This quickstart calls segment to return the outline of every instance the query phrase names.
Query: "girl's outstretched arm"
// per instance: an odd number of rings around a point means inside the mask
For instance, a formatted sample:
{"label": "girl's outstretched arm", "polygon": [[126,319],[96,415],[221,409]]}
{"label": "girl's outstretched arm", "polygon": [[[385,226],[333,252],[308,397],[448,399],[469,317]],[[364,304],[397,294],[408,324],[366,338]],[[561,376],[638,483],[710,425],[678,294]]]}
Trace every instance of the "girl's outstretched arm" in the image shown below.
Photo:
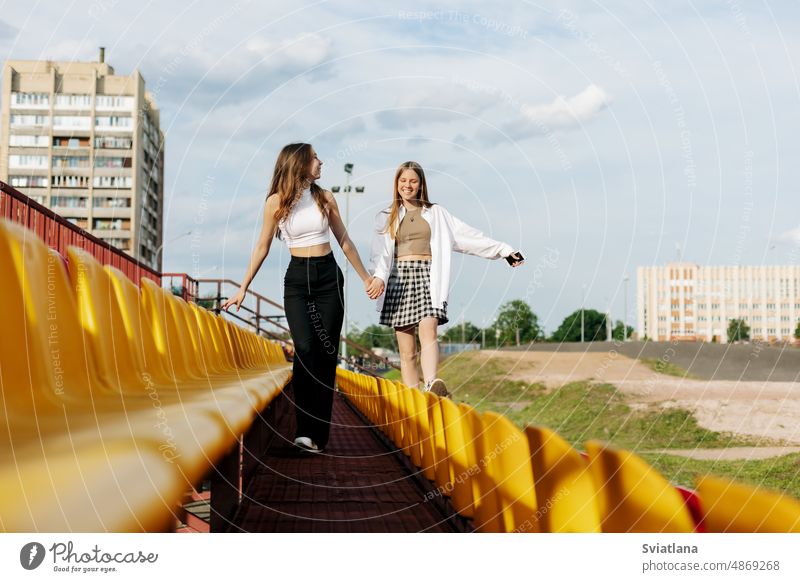
{"label": "girl's outstretched arm", "polygon": [[514,253],[515,249],[509,244],[492,239],[479,230],[465,223],[448,212],[446,215],[451,222],[454,239],[454,250],[462,253],[469,254],[489,259],[497,259],[504,258]]}

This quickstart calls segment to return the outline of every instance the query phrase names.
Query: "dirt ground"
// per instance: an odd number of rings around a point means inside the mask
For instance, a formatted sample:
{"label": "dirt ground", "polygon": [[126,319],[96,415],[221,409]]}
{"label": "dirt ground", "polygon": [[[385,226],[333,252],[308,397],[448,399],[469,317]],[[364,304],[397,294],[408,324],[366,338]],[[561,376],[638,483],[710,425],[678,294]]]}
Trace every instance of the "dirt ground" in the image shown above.
{"label": "dirt ground", "polygon": [[[658,373],[639,361],[615,352],[571,352],[483,350],[475,357],[499,360],[508,370],[510,379],[541,383],[550,388],[580,380],[590,380],[611,383],[626,395],[626,400],[631,406],[656,404],[665,407],[677,406],[692,411],[700,426],[712,430],[779,439],[790,445],[800,445],[800,382],[782,381],[691,380]],[[730,449],[725,458],[761,458],[769,451],[761,449]],[[770,447],[768,457],[795,451],[793,447]],[[687,451],[687,455],[702,459],[703,450]]]}

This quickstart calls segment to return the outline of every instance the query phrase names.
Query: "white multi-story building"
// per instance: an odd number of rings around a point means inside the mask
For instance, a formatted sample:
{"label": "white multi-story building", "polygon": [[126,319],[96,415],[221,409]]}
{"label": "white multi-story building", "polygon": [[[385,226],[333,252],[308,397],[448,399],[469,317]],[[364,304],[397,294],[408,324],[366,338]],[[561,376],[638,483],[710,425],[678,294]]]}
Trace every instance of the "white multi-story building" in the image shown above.
{"label": "white multi-story building", "polygon": [[74,223],[160,271],[160,249],[163,233],[163,167],[164,137],[159,125],[159,112],[138,70],[127,76],[115,75],[113,68],[104,62],[104,52],[101,48],[99,62],[70,62],[6,60],[3,71],[2,115],[0,119],[0,179]]}
{"label": "white multi-story building", "polygon": [[677,262],[658,267],[638,267],[637,272],[637,336],[659,341],[679,340],[727,342],[727,330],[730,319],[743,319],[750,328],[750,339],[771,342],[794,341],[794,333],[800,317],[800,266],[704,266],[683,262]]}

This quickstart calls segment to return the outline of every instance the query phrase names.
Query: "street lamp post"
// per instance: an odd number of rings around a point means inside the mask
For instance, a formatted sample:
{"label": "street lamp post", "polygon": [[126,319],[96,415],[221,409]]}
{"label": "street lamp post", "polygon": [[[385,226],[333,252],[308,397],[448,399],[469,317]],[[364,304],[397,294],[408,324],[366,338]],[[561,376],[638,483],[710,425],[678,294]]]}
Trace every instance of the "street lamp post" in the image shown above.
{"label": "street lamp post", "polygon": [[586,286],[584,283],[582,286],[582,292],[581,315],[581,343],[585,342],[584,341],[584,314],[585,296],[585,292]]}
{"label": "street lamp post", "polygon": [[[345,257],[344,282],[344,313],[341,356],[344,362],[346,368],[348,354],[346,338],[348,337],[348,293],[348,282],[349,263]],[[345,180],[345,184],[343,188],[337,185],[331,187],[331,191],[335,194],[341,191],[345,194],[345,217],[344,221],[345,229],[349,229],[349,199],[352,188],[350,181],[354,165],[351,163],[344,164]],[[365,192],[364,186],[355,186],[355,191],[360,194]]]}
{"label": "street lamp post", "polygon": [[624,284],[624,302],[623,325],[623,342],[627,341],[627,289],[629,277],[625,276],[623,280]]}

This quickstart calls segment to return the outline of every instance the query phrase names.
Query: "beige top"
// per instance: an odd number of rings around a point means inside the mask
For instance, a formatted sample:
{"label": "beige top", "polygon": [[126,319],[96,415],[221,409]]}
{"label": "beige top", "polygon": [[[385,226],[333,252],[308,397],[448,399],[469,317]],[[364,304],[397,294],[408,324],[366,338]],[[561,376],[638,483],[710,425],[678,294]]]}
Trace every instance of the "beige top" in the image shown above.
{"label": "beige top", "polygon": [[407,210],[399,226],[396,239],[397,247],[397,257],[400,258],[407,255],[431,255],[431,231],[429,223],[421,216],[421,206],[411,210]]}

